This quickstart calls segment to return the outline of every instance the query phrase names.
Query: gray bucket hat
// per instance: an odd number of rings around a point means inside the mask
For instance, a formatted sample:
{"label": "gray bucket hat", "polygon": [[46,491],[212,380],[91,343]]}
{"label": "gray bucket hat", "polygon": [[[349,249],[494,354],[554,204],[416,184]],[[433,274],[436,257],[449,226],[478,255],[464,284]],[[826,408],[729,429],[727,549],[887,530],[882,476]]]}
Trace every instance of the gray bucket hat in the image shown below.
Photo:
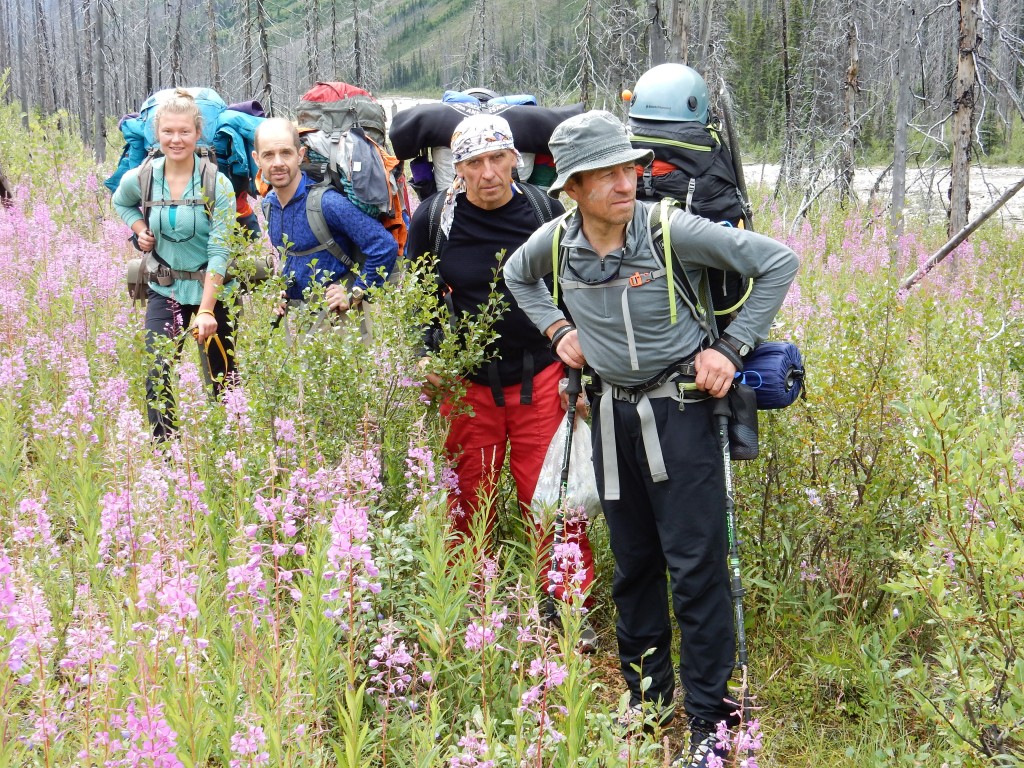
{"label": "gray bucket hat", "polygon": [[547,193],[556,198],[570,177],[579,172],[610,167],[629,162],[635,162],[646,166],[654,160],[653,151],[633,148],[626,128],[613,114],[602,110],[592,110],[569,118],[555,128],[549,141],[549,146],[557,171],[557,177]]}

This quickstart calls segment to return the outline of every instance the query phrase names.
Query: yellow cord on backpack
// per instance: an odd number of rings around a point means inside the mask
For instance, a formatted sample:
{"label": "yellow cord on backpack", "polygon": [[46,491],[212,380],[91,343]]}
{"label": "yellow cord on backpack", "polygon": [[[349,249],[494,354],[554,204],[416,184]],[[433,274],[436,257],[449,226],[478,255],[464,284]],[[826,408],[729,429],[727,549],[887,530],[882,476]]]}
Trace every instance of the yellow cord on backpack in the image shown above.
{"label": "yellow cord on backpack", "polygon": [[560,226],[556,225],[554,230],[552,244],[553,297],[553,302],[557,305],[559,297],[559,250]]}
{"label": "yellow cord on backpack", "polygon": [[676,286],[673,277],[673,265],[674,257],[671,247],[671,234],[670,221],[666,218],[670,213],[672,202],[670,198],[663,198],[660,202],[660,212],[665,265],[670,307],[670,324],[675,324],[677,320]]}
{"label": "yellow cord on backpack", "polygon": [[735,305],[721,310],[715,310],[714,313],[717,316],[724,316],[739,310],[749,297],[753,289],[754,281],[752,278],[747,278],[748,282],[747,288]]}

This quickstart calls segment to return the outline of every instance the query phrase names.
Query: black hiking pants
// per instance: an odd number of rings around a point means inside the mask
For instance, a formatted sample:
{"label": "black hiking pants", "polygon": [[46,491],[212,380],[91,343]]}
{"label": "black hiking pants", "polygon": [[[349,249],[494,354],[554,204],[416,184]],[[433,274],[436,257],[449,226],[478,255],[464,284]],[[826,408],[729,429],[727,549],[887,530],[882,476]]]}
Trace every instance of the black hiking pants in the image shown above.
{"label": "black hiking pants", "polygon": [[[148,292],[145,323],[147,353],[154,358],[146,380],[147,414],[154,436],[161,441],[173,433],[175,424],[173,395],[171,391],[170,368],[179,356],[186,337],[192,335],[188,329],[199,309],[199,305],[185,305],[157,293],[150,288]],[[226,306],[219,300],[212,309],[218,324],[217,334],[224,349],[223,354],[215,340],[210,343],[208,354],[203,344],[199,344],[200,362],[204,378],[216,396],[220,395],[229,376],[234,371],[233,336]],[[165,357],[167,346],[158,341],[163,338],[176,339],[171,360]]]}
{"label": "black hiking pants", "polygon": [[[617,400],[613,404],[616,449],[621,500],[604,500],[603,461],[599,404],[594,405],[593,452],[596,477],[615,561],[612,595],[618,611],[617,635],[621,667],[634,704],[647,700],[667,705],[672,700],[675,684],[671,654],[672,629],[666,596],[666,570],[668,574],[673,611],[681,633],[680,678],[685,691],[684,706],[687,714],[713,722],[730,719],[736,707],[723,702],[734,665],[735,641],[727,565],[724,470],[712,408],[714,400],[686,404],[682,413],[677,402],[669,398],[650,399],[669,479],[656,483],[652,481],[635,404]],[[648,690],[642,693],[641,680],[649,676],[653,680]]]}

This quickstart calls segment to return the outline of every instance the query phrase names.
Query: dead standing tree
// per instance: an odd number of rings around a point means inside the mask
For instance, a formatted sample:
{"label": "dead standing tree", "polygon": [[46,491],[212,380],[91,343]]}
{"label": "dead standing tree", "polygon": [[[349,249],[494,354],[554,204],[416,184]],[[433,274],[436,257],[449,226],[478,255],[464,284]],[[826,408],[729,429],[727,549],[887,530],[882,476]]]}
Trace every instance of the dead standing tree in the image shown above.
{"label": "dead standing tree", "polygon": [[844,100],[844,111],[843,140],[840,161],[840,201],[845,202],[853,193],[853,184],[855,171],[856,151],[858,141],[857,96],[860,90],[859,67],[860,63],[858,47],[859,29],[853,17],[851,2],[850,15],[847,34],[847,52],[849,64],[847,68],[843,84]]}
{"label": "dead standing tree", "polygon": [[[915,0],[903,0],[900,4],[900,37],[896,76],[896,104],[893,167],[893,178],[890,223],[898,239],[903,234],[904,220],[903,213],[905,201],[906,171],[908,152],[908,127],[911,119],[912,95],[910,83],[911,59],[913,52],[912,43],[915,9]],[[896,251],[894,247],[892,255],[895,259]]]}
{"label": "dead standing tree", "polygon": [[93,9],[94,35],[93,40],[94,54],[94,86],[93,90],[95,126],[94,131],[94,150],[98,161],[103,163],[106,159],[106,125],[105,121],[106,109],[106,41],[104,35],[104,12],[101,0],[91,0],[90,5]]}
{"label": "dead standing tree", "polygon": [[953,97],[951,174],[949,190],[950,207],[948,229],[948,236],[952,237],[966,226],[970,209],[969,190],[970,167],[976,116],[976,91],[977,71],[975,56],[981,42],[978,22],[979,0],[959,0],[959,18],[958,55]]}

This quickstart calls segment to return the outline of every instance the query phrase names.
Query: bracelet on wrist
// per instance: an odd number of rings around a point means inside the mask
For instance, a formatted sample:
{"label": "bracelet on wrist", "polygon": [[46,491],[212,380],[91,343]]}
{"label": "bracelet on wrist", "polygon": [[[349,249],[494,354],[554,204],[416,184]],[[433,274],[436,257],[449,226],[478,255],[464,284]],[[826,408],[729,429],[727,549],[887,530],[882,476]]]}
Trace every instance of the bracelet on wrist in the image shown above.
{"label": "bracelet on wrist", "polygon": [[563,338],[576,329],[576,327],[570,323],[560,327],[552,334],[550,341],[550,347],[553,351],[557,351],[558,344],[560,343]]}
{"label": "bracelet on wrist", "polygon": [[207,314],[216,319],[215,313],[210,309],[201,309],[197,311],[196,316]]}
{"label": "bracelet on wrist", "polygon": [[743,360],[738,351],[732,344],[721,338],[717,338],[710,348],[723,355],[733,364],[737,371],[743,372],[744,368]]}

